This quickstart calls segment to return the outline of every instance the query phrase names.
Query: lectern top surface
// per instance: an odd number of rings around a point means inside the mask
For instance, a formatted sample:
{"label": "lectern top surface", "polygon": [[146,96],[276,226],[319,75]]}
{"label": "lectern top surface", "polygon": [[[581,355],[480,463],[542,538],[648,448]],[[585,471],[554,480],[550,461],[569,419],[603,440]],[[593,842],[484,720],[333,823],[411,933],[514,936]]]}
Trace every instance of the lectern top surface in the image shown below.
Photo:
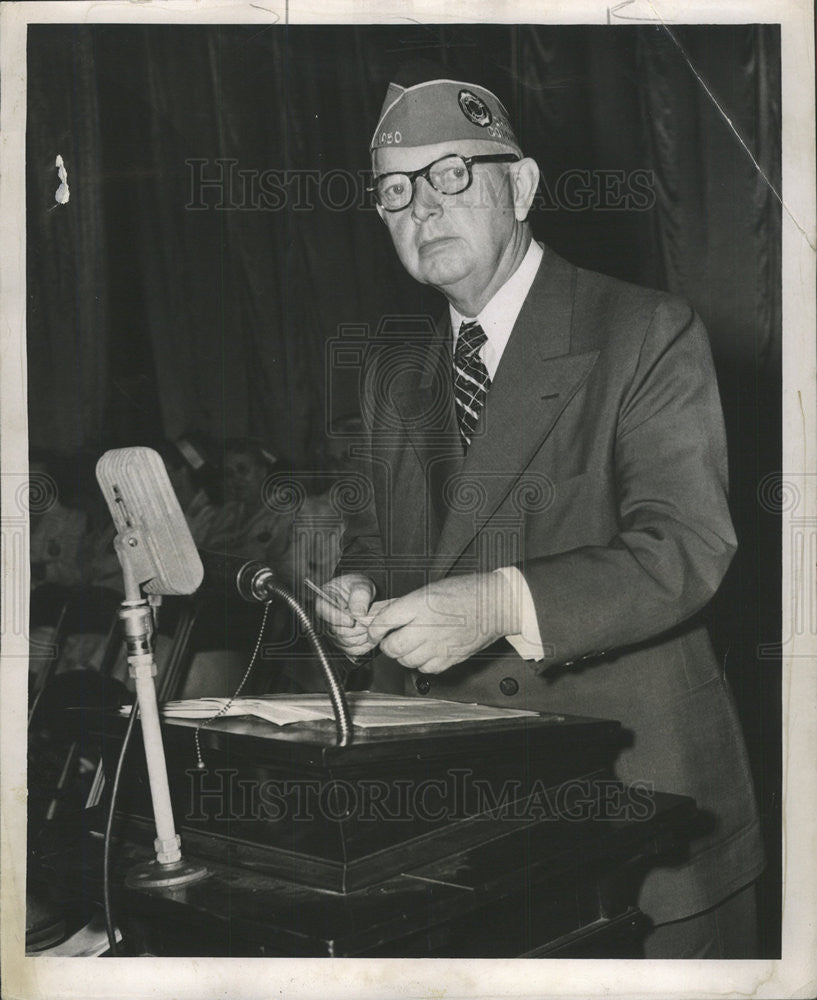
{"label": "lectern top surface", "polygon": [[[536,718],[539,712],[438,699],[423,699],[364,691],[346,694],[353,726],[362,729],[376,729],[475,722],[495,719]],[[279,694],[229,698],[207,697],[166,702],[161,709],[164,718],[182,718],[205,722],[217,714],[220,718],[242,716],[259,718],[278,726],[333,719],[333,710],[328,694]]]}
{"label": "lectern top surface", "polygon": [[514,747],[531,751],[543,745],[564,747],[578,741],[615,739],[620,730],[618,722],[507,709],[499,707],[352,691],[348,696],[354,730],[351,744],[342,748],[336,745],[336,732],[327,695],[276,696],[279,706],[296,704],[321,709],[300,721],[279,726],[256,714],[238,714],[203,723],[202,715],[164,717],[166,739],[199,726],[202,746],[220,746],[228,740],[231,753],[290,756],[306,763],[310,760],[324,764],[333,760],[350,763],[360,756],[366,759],[404,757],[407,752],[421,758],[458,751],[500,751]]}

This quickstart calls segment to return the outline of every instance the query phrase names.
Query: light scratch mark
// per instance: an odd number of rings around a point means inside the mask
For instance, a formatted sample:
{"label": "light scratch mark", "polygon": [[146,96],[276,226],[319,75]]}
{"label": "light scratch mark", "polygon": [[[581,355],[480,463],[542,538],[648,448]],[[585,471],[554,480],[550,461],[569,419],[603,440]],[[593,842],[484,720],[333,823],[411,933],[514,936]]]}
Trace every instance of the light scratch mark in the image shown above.
{"label": "light scratch mark", "polygon": [[618,20],[629,20],[647,23],[661,23],[660,18],[648,18],[641,16],[635,16],[633,17],[618,13],[619,11],[635,3],[635,0],[624,0],[613,7],[607,7],[607,21],[608,25],[612,23],[613,16]]}
{"label": "light scratch mark", "polygon": [[418,880],[423,882],[455,888],[473,892],[474,888],[473,887],[430,878],[408,873],[401,873],[401,877]]}
{"label": "light scratch mark", "polygon": [[767,186],[812,250],[817,250],[817,246],[801,224],[797,220],[777,189],[763,170],[744,139],[701,75],[697,70],[687,53],[668,25],[663,19],[652,3],[648,4],[656,14],[656,18],[630,17],[618,13],[618,11],[632,4],[636,0],[624,0],[616,6],[608,9],[608,24],[613,16],[620,20],[629,20],[660,24],[680,53],[691,71],[703,88],[709,99],[732,132]]}
{"label": "light scratch mark", "polygon": [[261,10],[271,15],[274,19],[272,23],[274,24],[280,22],[280,15],[277,11],[271,10],[258,4],[252,3],[251,2],[250,6],[255,9]]}

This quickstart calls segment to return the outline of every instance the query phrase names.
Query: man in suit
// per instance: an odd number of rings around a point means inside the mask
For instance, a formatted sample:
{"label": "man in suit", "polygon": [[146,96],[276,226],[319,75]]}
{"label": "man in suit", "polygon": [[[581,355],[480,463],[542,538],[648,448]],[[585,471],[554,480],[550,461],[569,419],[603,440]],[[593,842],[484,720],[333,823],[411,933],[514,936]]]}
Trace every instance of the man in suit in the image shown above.
{"label": "man in suit", "polygon": [[439,78],[391,84],[372,141],[373,191],[400,260],[412,277],[441,291],[449,305],[436,331],[374,347],[365,373],[363,409],[369,432],[374,518],[348,531],[342,570],[327,586],[348,614],[319,601],[317,609],[348,656],[358,657],[377,648],[375,687],[423,696],[618,719],[632,736],[616,763],[620,778],[694,797],[710,828],[692,842],[686,862],[652,869],[643,883],[639,903],[655,925],[645,944],[646,957],[750,957],[755,941],[753,884],[763,865],[749,766],[732,699],[698,614],[717,589],[737,546],[727,508],[726,451],[719,397],[706,333],[694,311],[678,299],[576,268],[533,240],[527,217],[538,183],[538,167],[523,154],[499,98],[477,84]]}

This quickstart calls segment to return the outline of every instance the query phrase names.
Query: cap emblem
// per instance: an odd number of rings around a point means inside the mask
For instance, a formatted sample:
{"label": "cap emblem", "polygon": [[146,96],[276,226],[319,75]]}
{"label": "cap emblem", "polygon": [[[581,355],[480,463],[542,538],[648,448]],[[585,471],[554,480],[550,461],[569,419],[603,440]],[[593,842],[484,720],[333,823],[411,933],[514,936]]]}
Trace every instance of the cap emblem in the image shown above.
{"label": "cap emblem", "polygon": [[466,118],[475,125],[482,127],[486,127],[492,123],[492,114],[485,102],[470,90],[464,89],[458,93],[458,102],[461,109]]}

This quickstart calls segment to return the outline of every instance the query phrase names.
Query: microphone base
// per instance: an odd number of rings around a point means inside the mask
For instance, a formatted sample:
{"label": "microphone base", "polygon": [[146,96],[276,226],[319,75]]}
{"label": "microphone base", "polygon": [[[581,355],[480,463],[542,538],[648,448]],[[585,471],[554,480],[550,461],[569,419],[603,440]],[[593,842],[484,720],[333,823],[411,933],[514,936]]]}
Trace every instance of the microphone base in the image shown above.
{"label": "microphone base", "polygon": [[167,864],[154,860],[133,866],[126,875],[125,883],[128,888],[157,888],[174,887],[187,884],[201,880],[209,874],[207,867],[189,862],[183,858],[178,861]]}

